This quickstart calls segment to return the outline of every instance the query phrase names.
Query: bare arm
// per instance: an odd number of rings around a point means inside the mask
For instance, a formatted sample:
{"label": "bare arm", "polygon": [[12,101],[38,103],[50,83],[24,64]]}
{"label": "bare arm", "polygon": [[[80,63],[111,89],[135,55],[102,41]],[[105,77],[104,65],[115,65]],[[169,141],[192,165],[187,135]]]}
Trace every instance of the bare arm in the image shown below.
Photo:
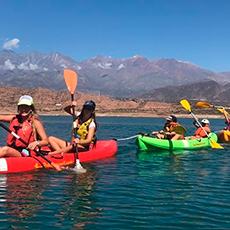
{"label": "bare arm", "polygon": [[[73,105],[75,108],[77,104],[76,101],[72,101],[70,105],[68,105],[65,107],[64,108],[65,112],[66,112],[71,115],[73,115]],[[75,117],[78,113],[79,112],[75,110]]]}
{"label": "bare arm", "polygon": [[222,108],[225,119],[227,123],[229,123],[229,119],[228,114],[225,110],[224,107]]}
{"label": "bare arm", "polygon": [[10,123],[13,118],[15,115],[0,115],[0,121]]}
{"label": "bare arm", "polygon": [[197,129],[199,126],[197,120],[198,119],[194,119],[193,124]]}
{"label": "bare arm", "polygon": [[89,130],[87,137],[85,140],[81,140],[77,139],[79,138],[75,139],[75,143],[77,144],[84,145],[82,146],[88,145],[92,142],[95,132],[95,127],[91,127]]}
{"label": "bare arm", "polygon": [[34,122],[35,127],[37,132],[39,135],[41,139],[39,142],[39,146],[42,147],[40,146],[44,146],[48,145],[48,140],[47,135],[45,131],[44,127],[40,120],[35,119]]}
{"label": "bare arm", "polygon": [[69,105],[64,108],[65,112],[66,112],[71,115],[73,114],[72,110],[72,106],[70,105]]}

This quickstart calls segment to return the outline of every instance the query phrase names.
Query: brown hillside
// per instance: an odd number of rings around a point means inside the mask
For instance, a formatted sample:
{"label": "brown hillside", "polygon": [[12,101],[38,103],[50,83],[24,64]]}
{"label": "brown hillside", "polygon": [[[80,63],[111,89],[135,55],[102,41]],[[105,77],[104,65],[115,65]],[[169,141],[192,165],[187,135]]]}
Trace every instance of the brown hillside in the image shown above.
{"label": "brown hillside", "polygon": [[[120,116],[124,115],[137,116],[163,116],[174,113],[184,113],[184,111],[179,104],[165,103],[161,102],[145,101],[141,99],[135,100],[125,100],[113,99],[106,96],[85,94],[79,93],[75,93],[75,99],[77,102],[77,110],[80,110],[83,103],[87,100],[94,100],[96,103],[96,110],[98,114],[103,116],[110,115]],[[51,115],[63,115],[67,114],[63,111],[63,107],[70,103],[70,95],[68,91],[57,92],[42,88],[37,88],[33,90],[23,90],[19,88],[5,87],[0,86],[0,94],[1,98],[0,103],[0,113],[15,113],[17,109],[17,102],[20,96],[26,94],[30,95],[34,98],[35,106],[37,110],[38,114]]]}

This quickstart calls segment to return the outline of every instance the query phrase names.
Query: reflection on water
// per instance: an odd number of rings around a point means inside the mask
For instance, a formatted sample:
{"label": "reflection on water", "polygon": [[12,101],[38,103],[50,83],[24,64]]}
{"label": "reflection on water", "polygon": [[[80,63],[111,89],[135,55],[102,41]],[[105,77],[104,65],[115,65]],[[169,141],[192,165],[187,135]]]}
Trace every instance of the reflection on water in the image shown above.
{"label": "reflection on water", "polygon": [[[88,174],[76,174],[72,172],[62,172],[60,176],[57,172],[51,172],[48,176],[46,170],[42,170],[34,172],[21,174],[10,174],[1,176],[0,184],[1,188],[0,198],[1,202],[0,209],[6,218],[2,227],[6,228],[8,227],[15,228],[26,225],[27,227],[31,226],[35,223],[37,223],[38,229],[53,225],[58,227],[77,226],[77,227],[92,223],[100,211],[100,209],[95,206],[96,201],[94,197],[95,184],[97,180],[96,176],[97,170],[96,168],[93,170],[88,170]],[[48,218],[48,223],[43,222],[44,218]],[[62,177],[61,182],[59,177]]]}
{"label": "reflection on water", "polygon": [[65,226],[68,220],[73,222],[73,226],[80,227],[84,226],[85,224],[94,223],[91,222],[100,211],[99,209],[95,208],[94,209],[96,201],[94,198],[94,194],[95,190],[94,188],[96,181],[96,169],[87,172],[87,174],[70,174],[66,173],[65,179],[64,181],[65,187],[62,194],[62,198],[59,206],[56,213],[55,212],[55,217],[57,217],[57,221],[54,226],[63,227]]}
{"label": "reflection on water", "polygon": [[34,217],[36,212],[42,208],[40,202],[34,202],[34,200],[39,200],[43,199],[42,194],[44,190],[45,180],[44,174],[26,173],[28,174],[21,174],[7,175],[6,181],[6,185],[5,189],[6,189],[5,199],[6,201],[4,205],[6,209],[5,213],[10,217],[7,221],[19,222],[23,219]]}

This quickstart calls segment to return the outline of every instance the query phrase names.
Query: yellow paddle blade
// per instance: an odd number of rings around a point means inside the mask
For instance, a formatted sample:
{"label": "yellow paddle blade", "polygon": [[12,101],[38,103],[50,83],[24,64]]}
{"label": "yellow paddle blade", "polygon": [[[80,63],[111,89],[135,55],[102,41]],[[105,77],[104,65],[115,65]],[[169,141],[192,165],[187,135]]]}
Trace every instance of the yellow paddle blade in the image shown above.
{"label": "yellow paddle blade", "polygon": [[220,112],[229,116],[229,113],[226,111],[220,108],[218,108],[218,112],[219,110]]}
{"label": "yellow paddle blade", "polygon": [[208,139],[210,140],[211,147],[214,148],[219,149],[223,149],[223,147],[219,144],[213,140],[212,139]]}
{"label": "yellow paddle blade", "polygon": [[180,125],[181,126],[175,126],[172,130],[172,132],[174,132],[178,134],[182,135],[186,134],[187,131],[186,128]]}
{"label": "yellow paddle blade", "polygon": [[184,99],[185,100],[181,100],[180,102],[183,107],[190,112],[191,112],[191,107],[188,101]]}
{"label": "yellow paddle blade", "polygon": [[213,108],[214,106],[206,102],[197,102],[196,105],[196,107],[203,108]]}
{"label": "yellow paddle blade", "polygon": [[76,72],[72,71],[74,70],[65,69],[64,72],[64,77],[66,85],[68,89],[71,94],[74,94],[74,92],[76,88],[77,84],[77,80],[78,80]]}

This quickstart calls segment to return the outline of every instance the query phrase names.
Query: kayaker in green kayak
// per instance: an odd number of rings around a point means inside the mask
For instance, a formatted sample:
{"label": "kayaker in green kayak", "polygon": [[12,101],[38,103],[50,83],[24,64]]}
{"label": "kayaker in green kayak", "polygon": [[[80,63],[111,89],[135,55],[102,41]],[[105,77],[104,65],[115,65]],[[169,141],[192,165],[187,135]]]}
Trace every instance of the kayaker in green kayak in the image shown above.
{"label": "kayaker in green kayak", "polygon": [[173,132],[173,128],[180,125],[177,121],[177,117],[173,115],[170,115],[164,119],[166,119],[166,122],[164,126],[163,130],[156,132],[158,131],[154,131],[153,130],[152,135],[157,135],[155,136],[159,139],[166,139],[173,140],[184,139],[184,136]]}
{"label": "kayaker in green kayak", "polygon": [[188,139],[195,139],[206,138],[207,136],[207,134],[211,133],[210,123],[208,119],[202,119],[201,123],[202,127],[200,127],[197,120],[195,118],[193,122],[194,126],[197,128],[196,132]]}

